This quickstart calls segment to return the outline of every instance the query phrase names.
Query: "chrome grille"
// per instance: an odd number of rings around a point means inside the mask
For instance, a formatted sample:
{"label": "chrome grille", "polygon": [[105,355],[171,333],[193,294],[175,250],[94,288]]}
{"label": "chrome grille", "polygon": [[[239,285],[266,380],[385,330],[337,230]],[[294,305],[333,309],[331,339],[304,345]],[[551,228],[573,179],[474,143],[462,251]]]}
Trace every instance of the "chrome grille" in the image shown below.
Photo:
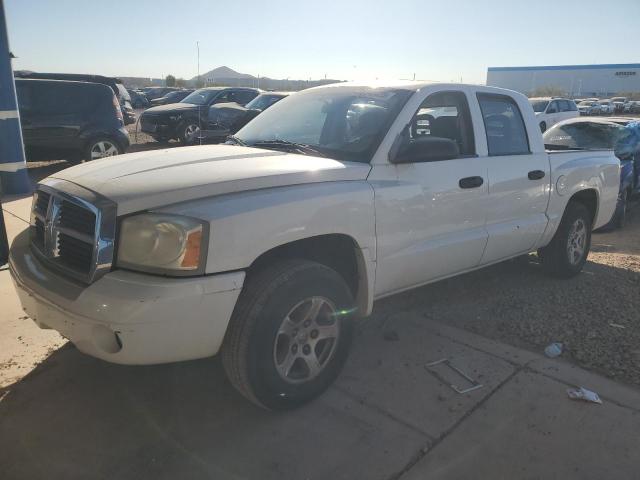
{"label": "chrome grille", "polygon": [[32,245],[41,258],[53,267],[70,276],[88,283],[92,282],[110,269],[113,253],[115,222],[115,205],[103,198],[78,186],[64,182],[66,187],[74,193],[58,190],[45,185],[40,185],[34,197],[31,224],[31,235]]}

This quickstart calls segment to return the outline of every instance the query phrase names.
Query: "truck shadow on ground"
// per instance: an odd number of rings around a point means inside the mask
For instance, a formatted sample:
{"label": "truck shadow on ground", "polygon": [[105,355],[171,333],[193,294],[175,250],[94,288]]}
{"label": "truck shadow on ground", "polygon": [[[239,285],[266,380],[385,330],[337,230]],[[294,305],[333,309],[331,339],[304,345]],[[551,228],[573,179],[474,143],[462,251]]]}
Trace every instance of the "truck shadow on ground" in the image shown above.
{"label": "truck shadow on ground", "polygon": [[[292,470],[302,479],[308,471],[347,466],[360,447],[362,456],[384,454],[367,435],[378,435],[352,416],[362,406],[333,398],[341,393],[333,389],[311,405],[287,414],[262,411],[242,398],[227,381],[217,358],[168,365],[136,367],[113,365],[88,357],[67,343],[20,382],[8,388],[0,402],[0,462],[9,478],[235,478],[272,478],[293,477]],[[407,312],[469,329],[490,337],[511,338],[535,349],[551,339],[565,342],[569,357],[603,370],[609,365],[606,359],[577,355],[599,341],[597,351],[605,351],[617,362],[625,352],[640,345],[640,330],[633,316],[637,310],[618,312],[616,321],[627,325],[625,331],[609,327],[609,304],[597,296],[604,282],[617,282],[625,288],[612,290],[625,297],[635,291],[631,309],[637,309],[640,273],[589,262],[583,274],[572,280],[548,280],[533,257],[507,262],[380,301],[371,319],[360,326],[355,357],[379,347],[385,329],[394,328],[397,334],[391,341],[401,343],[410,339],[401,320],[394,321]],[[612,375],[624,378],[625,368],[633,368],[638,359],[631,356],[619,371],[612,367]],[[309,438],[324,454],[316,456],[310,455]],[[408,348],[420,350],[421,344],[408,342]],[[384,478],[383,472],[373,472],[369,478]],[[391,473],[403,465],[390,462]],[[387,444],[399,441],[386,439],[379,444]],[[327,470],[320,478],[331,478]],[[615,294],[610,302],[621,301]],[[415,452],[405,448],[409,457]]]}

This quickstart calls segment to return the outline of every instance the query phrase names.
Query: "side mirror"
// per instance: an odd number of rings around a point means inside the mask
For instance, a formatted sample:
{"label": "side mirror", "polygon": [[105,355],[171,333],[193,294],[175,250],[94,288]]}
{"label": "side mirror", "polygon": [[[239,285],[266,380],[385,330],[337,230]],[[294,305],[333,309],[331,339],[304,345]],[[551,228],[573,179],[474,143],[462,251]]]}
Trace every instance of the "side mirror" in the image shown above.
{"label": "side mirror", "polygon": [[390,159],[391,163],[397,164],[410,163],[418,163],[445,160],[453,159],[458,157],[460,153],[457,143],[451,139],[439,137],[427,137],[418,137],[402,146],[394,157]]}

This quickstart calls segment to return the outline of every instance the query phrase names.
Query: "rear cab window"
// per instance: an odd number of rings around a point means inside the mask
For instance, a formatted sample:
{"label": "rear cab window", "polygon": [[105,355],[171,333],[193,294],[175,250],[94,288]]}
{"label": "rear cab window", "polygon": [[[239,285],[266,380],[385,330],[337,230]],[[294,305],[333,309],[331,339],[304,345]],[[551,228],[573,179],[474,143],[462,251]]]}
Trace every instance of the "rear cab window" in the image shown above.
{"label": "rear cab window", "polygon": [[525,123],[519,108],[514,99],[506,95],[485,93],[478,93],[477,96],[481,111],[486,134],[488,151],[489,156],[531,154]]}

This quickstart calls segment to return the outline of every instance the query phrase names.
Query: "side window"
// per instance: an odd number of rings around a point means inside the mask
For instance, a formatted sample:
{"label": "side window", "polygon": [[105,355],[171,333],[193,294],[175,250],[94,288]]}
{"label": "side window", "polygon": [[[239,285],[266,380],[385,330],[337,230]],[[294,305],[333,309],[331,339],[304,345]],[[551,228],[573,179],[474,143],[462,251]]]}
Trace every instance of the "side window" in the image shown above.
{"label": "side window", "polygon": [[569,107],[569,111],[577,111],[578,109],[576,104],[575,101],[571,100],[568,101]]}
{"label": "side window", "polygon": [[97,95],[91,93],[96,93],[97,89],[92,88],[93,85],[89,85],[65,84],[62,83],[58,84],[45,84],[34,86],[33,91],[33,100],[35,108],[34,112],[43,115],[64,115],[84,113],[89,111],[95,107]]}
{"label": "side window", "polygon": [[510,96],[478,93],[477,96],[482,114],[486,133],[489,155],[513,155],[530,153],[526,128],[520,111],[515,101]]}
{"label": "side window", "polygon": [[449,91],[435,93],[426,98],[414,116],[410,125],[410,141],[425,137],[450,139],[456,143],[461,155],[475,155],[475,145],[470,113],[466,97],[463,92]]}
{"label": "side window", "polygon": [[235,92],[235,101],[241,105],[245,105],[250,101],[257,96],[257,92],[256,92],[249,90],[243,90]]}
{"label": "side window", "polygon": [[552,101],[548,107],[546,113],[550,113],[548,114],[554,113],[558,113],[559,109],[558,108],[558,101]]}
{"label": "side window", "polygon": [[226,91],[221,93],[214,97],[212,104],[215,104],[229,102],[233,101],[231,98],[231,91]]}

